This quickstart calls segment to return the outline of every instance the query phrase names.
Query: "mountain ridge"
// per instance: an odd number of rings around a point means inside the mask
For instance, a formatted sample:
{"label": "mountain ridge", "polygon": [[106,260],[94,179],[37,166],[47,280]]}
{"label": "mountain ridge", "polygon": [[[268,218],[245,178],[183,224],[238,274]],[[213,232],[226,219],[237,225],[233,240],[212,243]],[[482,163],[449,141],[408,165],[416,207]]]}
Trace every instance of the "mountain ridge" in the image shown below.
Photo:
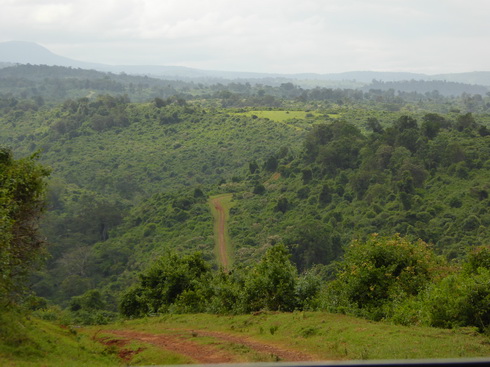
{"label": "mountain ridge", "polygon": [[410,80],[418,80],[431,81],[438,80],[472,84],[490,86],[490,71],[474,71],[470,72],[428,75],[420,73],[401,72],[365,71],[349,71],[345,72],[320,74],[316,73],[305,73],[287,74],[238,71],[206,70],[182,66],[162,65],[111,65],[80,61],[55,54],[48,49],[34,42],[18,41],[11,41],[7,42],[0,42],[0,65],[17,64],[53,65],[89,69],[106,72],[125,73],[136,75],[144,75],[161,78],[188,79],[213,78],[220,79],[263,79],[272,78],[277,79],[343,82],[347,81],[368,84],[374,80],[386,82],[392,82]]}

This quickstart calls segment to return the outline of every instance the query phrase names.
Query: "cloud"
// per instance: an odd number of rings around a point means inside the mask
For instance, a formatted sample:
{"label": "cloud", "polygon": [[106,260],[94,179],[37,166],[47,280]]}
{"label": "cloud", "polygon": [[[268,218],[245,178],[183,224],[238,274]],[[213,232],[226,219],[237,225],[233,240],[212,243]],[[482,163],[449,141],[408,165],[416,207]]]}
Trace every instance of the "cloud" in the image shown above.
{"label": "cloud", "polygon": [[490,5],[486,0],[473,0],[470,6],[463,0],[413,0],[409,2],[404,0],[254,0],[240,1],[210,0],[0,0],[0,41],[15,40],[35,41],[63,55],[88,61],[122,64],[171,64],[213,69],[279,72],[333,72],[351,70],[367,70],[466,71],[487,68],[490,56],[485,49],[490,33],[490,25],[486,18]]}

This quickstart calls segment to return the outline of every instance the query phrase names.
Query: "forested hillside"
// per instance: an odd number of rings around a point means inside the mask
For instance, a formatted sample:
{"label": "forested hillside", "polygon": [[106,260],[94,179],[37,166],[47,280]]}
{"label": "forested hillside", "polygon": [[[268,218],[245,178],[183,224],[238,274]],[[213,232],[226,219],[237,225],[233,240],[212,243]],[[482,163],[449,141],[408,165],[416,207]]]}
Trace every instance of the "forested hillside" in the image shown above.
{"label": "forested hillside", "polygon": [[[236,83],[202,85],[63,68],[24,65],[0,69],[0,145],[11,148],[17,158],[38,152],[40,162],[52,170],[48,187],[48,211],[41,225],[50,253],[46,268],[31,276],[32,290],[47,302],[79,313],[98,308],[104,321],[116,310],[123,294],[127,302],[123,311],[127,316],[172,311],[248,312],[259,309],[323,308],[354,310],[347,294],[335,308],[327,296],[316,298],[322,284],[333,279],[352,283],[338,274],[341,262],[352,241],[368,242],[373,232],[401,243],[422,241],[431,244],[431,256],[444,256],[445,264],[430,260],[426,268],[458,266],[472,249],[489,243],[490,97],[480,94],[422,93],[375,89],[367,90],[315,88],[307,89],[286,82],[277,87]],[[205,288],[198,288],[194,279],[187,279],[192,286],[180,299],[175,295],[150,307],[132,298],[142,298],[152,273],[166,272],[166,260],[194,270]],[[227,225],[235,262],[242,266],[228,274],[214,273],[220,265],[216,258],[209,196],[232,193],[231,208]],[[291,282],[271,303],[259,296],[261,274],[267,274],[269,264],[277,263],[277,269],[288,269]],[[412,296],[440,275],[430,272],[415,286]],[[236,307],[219,304],[224,297],[237,300]],[[223,294],[208,284],[223,284]],[[373,318],[379,318],[378,311],[368,311]],[[385,310],[380,314],[394,316]]]}

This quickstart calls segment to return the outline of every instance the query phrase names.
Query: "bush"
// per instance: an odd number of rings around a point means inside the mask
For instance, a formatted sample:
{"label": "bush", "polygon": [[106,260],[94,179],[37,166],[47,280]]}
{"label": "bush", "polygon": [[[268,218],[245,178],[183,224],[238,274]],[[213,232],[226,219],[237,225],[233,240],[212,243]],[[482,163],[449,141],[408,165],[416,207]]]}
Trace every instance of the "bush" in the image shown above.
{"label": "bush", "polygon": [[297,308],[303,310],[313,310],[318,309],[318,304],[319,302],[318,297],[321,287],[322,283],[322,279],[313,271],[308,271],[300,277],[297,282],[295,291],[297,299]]}
{"label": "bush", "polygon": [[490,328],[490,270],[480,267],[476,274],[469,274],[465,272],[448,276],[439,283],[435,285],[428,290],[423,302],[423,306],[427,314],[428,322],[430,326],[449,328],[455,327],[470,326],[477,327],[480,332],[488,332]]}
{"label": "bush", "polygon": [[290,254],[284,245],[276,245],[268,250],[257,266],[248,274],[245,282],[244,297],[244,308],[246,312],[262,310],[279,311],[291,311],[295,309],[296,305],[295,291],[297,278],[297,270],[290,260]]}
{"label": "bush", "polygon": [[483,268],[490,269],[490,246],[478,246],[471,251],[468,255],[466,260],[463,266],[466,272],[476,274],[479,268]]}
{"label": "bush", "polygon": [[120,301],[120,312],[127,317],[139,317],[151,313],[168,312],[171,305],[177,302],[178,306],[174,306],[175,312],[192,312],[196,311],[199,304],[199,299],[204,298],[199,295],[198,288],[205,288],[210,274],[210,266],[205,262],[201,253],[194,253],[194,254],[181,257],[174,254],[170,254],[162,257],[144,273],[140,275],[140,284],[123,294]]}
{"label": "bush", "polygon": [[441,261],[424,241],[412,242],[397,235],[390,237],[380,237],[375,233],[364,242],[354,241],[347,249],[336,279],[329,286],[328,303],[326,307],[339,311],[352,313],[377,320],[391,316],[395,304],[401,302],[405,299],[416,295],[430,283],[437,273],[437,269]]}
{"label": "bush", "polygon": [[215,274],[210,284],[212,289],[212,296],[209,300],[206,311],[215,314],[235,314],[243,312],[243,291],[245,274],[241,271],[236,269],[230,272],[225,272],[221,271]]}

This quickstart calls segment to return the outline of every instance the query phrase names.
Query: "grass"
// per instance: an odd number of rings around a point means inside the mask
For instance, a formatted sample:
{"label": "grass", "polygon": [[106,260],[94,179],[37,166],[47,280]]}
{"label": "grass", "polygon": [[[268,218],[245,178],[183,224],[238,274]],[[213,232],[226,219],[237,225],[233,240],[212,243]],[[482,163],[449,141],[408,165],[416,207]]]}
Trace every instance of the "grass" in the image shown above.
{"label": "grass", "polygon": [[273,121],[278,122],[283,122],[294,119],[299,119],[303,120],[309,117],[315,117],[320,115],[316,112],[296,111],[270,110],[254,110],[252,111],[244,112],[239,114],[251,117],[255,115],[259,118],[267,118]]}
{"label": "grass", "polygon": [[[286,122],[293,119],[301,120],[310,119],[314,119],[326,115],[315,111],[294,110],[296,111],[280,110],[251,110],[253,111],[241,112],[236,114],[244,115],[249,117],[256,116],[259,118],[266,118],[273,121],[278,122]],[[340,115],[336,113],[325,114],[329,117],[335,119],[340,117]]]}
{"label": "grass", "polygon": [[224,217],[225,221],[224,226],[224,237],[226,244],[226,252],[228,267],[232,267],[234,258],[233,255],[233,247],[229,236],[228,229],[229,212],[233,204],[232,200],[233,198],[233,194],[223,194],[221,195],[213,196],[209,198],[209,203],[214,220],[214,230],[215,252],[216,257],[219,263],[221,258],[220,254],[219,239],[219,221],[218,223],[219,214],[214,205],[212,201],[218,200],[222,207],[224,211]]}
{"label": "grass", "polygon": [[[180,355],[143,342],[133,341],[109,334],[108,330],[133,330],[155,334],[189,334],[189,338],[194,342],[211,346],[235,356],[237,360],[248,362],[273,361],[273,355],[267,355],[237,341],[237,337],[245,337],[250,340],[308,354],[319,360],[405,359],[490,357],[490,340],[488,336],[481,335],[469,328],[451,330],[423,327],[408,327],[379,322],[374,322],[343,315],[317,312],[269,313],[263,312],[254,315],[222,316],[201,314],[189,315],[166,315],[135,320],[121,321],[110,325],[79,328],[62,327],[32,318],[28,320],[1,315],[0,366],[119,366],[123,365],[180,364],[190,363],[189,359]],[[205,334],[201,335],[200,331],[216,331],[233,336],[235,340],[226,340]],[[123,361],[120,356],[127,356]]]}
{"label": "grass", "polygon": [[488,337],[476,333],[470,329],[451,330],[423,327],[407,327],[375,322],[342,315],[319,312],[296,312],[294,313],[263,313],[256,315],[222,316],[198,314],[194,315],[166,315],[159,317],[121,322],[117,325],[111,325],[110,328],[131,329],[154,333],[167,333],[171,330],[205,330],[226,332],[235,335],[247,336],[259,341],[276,344],[291,349],[314,355],[320,360],[398,359],[490,357],[490,341]]}
{"label": "grass", "polygon": [[4,313],[0,316],[1,320],[0,333],[0,366],[26,367],[35,366],[102,366],[120,366],[118,358],[105,347],[84,334],[80,334],[77,329],[65,328],[43,321],[32,318],[28,320],[18,315],[8,315]]}

